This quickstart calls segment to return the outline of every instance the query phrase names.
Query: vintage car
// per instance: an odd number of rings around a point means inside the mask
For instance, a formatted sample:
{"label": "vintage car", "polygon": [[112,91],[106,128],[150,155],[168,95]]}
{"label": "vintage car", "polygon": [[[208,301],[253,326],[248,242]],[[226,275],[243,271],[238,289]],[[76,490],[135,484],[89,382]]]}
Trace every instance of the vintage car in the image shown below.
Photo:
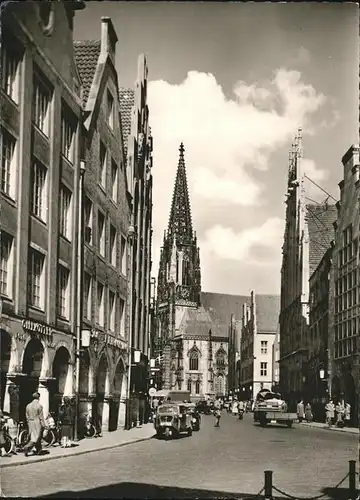
{"label": "vintage car", "polygon": [[175,403],[167,403],[159,406],[154,421],[154,425],[157,437],[166,437],[164,438],[178,437],[181,433],[185,433],[189,436],[191,436],[193,431],[192,424],[192,418],[187,404]]}
{"label": "vintage car", "polygon": [[263,388],[256,397],[254,408],[254,422],[259,422],[261,426],[265,426],[269,423],[275,423],[287,425],[288,427],[292,427],[293,423],[297,418],[296,414],[287,411],[287,405],[279,393],[275,393]]}

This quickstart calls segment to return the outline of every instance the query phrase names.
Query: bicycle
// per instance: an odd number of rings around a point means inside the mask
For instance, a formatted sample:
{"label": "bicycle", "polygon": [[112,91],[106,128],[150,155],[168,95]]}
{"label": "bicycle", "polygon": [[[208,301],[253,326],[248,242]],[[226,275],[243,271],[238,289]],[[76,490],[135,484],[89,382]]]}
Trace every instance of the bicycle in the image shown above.
{"label": "bicycle", "polygon": [[3,437],[5,442],[2,447],[5,453],[1,456],[7,456],[11,455],[14,451],[15,447],[14,439],[12,438],[8,432],[8,430],[6,425],[5,423],[2,430],[3,434]]}
{"label": "bicycle", "polygon": [[101,434],[93,423],[93,419],[91,415],[87,413],[84,417],[84,427],[83,429],[84,437],[91,438],[99,437],[102,435]]}

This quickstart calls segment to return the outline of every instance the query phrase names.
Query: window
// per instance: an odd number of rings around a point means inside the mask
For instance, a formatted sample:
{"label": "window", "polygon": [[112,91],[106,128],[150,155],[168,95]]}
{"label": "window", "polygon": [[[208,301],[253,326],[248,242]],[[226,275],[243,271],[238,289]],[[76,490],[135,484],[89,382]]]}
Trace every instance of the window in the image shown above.
{"label": "window", "polygon": [[49,135],[49,115],[51,94],[50,90],[46,86],[37,75],[36,77],[35,75],[34,80],[33,107],[33,120],[36,126],[47,136]]}
{"label": "window", "polygon": [[99,210],[98,215],[98,249],[100,253],[104,258],[105,256],[105,217]]}
{"label": "window", "polygon": [[13,237],[5,232],[1,231],[0,259],[0,294],[12,298],[12,287],[13,271],[14,267],[13,262]]}
{"label": "window", "polygon": [[97,322],[100,326],[104,326],[104,285],[100,283],[97,283]]}
{"label": "window", "polygon": [[116,230],[114,226],[110,225],[110,263],[115,267],[116,267],[117,247],[117,235]]}
{"label": "window", "polygon": [[110,290],[109,291],[109,327],[110,331],[115,332],[116,326],[116,297],[115,293]]}
{"label": "window", "polygon": [[71,222],[71,193],[65,186],[61,186],[60,191],[60,212],[59,216],[60,226],[60,234],[69,240],[71,240],[71,231],[72,227]]}
{"label": "window", "polygon": [[45,256],[40,252],[34,249],[30,249],[29,255],[28,274],[28,295],[29,305],[40,309],[44,309],[45,287],[44,265],[45,261]]}
{"label": "window", "polygon": [[5,129],[1,128],[0,140],[1,142],[1,191],[13,199],[15,199],[16,187],[16,153],[15,155],[16,140]]}
{"label": "window", "polygon": [[39,218],[45,222],[47,217],[47,196],[46,187],[47,171],[46,167],[36,160],[33,162],[32,173],[32,179],[31,186],[32,184],[31,207],[31,213]]}
{"label": "window", "polygon": [[85,242],[91,245],[93,240],[92,237],[93,214],[93,205],[91,201],[88,197],[85,196],[84,199],[84,233]]}
{"label": "window", "polygon": [[223,350],[219,350],[216,354],[216,364],[218,368],[225,368],[225,353]]}
{"label": "window", "polygon": [[198,395],[200,394],[200,382],[198,381],[196,381],[195,386],[195,394]]}
{"label": "window", "polygon": [[191,370],[198,371],[199,367],[199,361],[198,354],[197,350],[194,350],[194,349],[190,352],[189,359],[189,369]]}
{"label": "window", "polygon": [[260,365],[260,376],[267,376],[267,362],[261,362]]}
{"label": "window", "polygon": [[114,160],[112,160],[111,171],[111,195],[112,199],[116,202],[118,201],[118,167]]}
{"label": "window", "polygon": [[83,314],[85,319],[91,320],[92,314],[92,279],[91,275],[85,272],[84,272],[83,293],[84,291],[83,302]]}
{"label": "window", "polygon": [[120,326],[120,334],[124,336],[125,332],[125,302],[121,297],[119,300],[119,304]]}
{"label": "window", "polygon": [[70,273],[68,269],[60,265],[58,267],[58,316],[62,318],[69,319],[69,277]]}
{"label": "window", "polygon": [[4,38],[3,36],[2,51],[2,87],[6,94],[17,104],[19,103],[19,84],[20,62],[21,60],[20,53],[13,49],[14,43],[15,42],[8,40],[4,43]]}
{"label": "window", "polygon": [[266,341],[261,341],[261,354],[267,354],[268,352],[268,342]]}
{"label": "window", "polygon": [[107,91],[107,121],[110,128],[113,129],[114,127],[114,100],[110,92],[111,91]]}
{"label": "window", "polygon": [[62,153],[67,160],[71,163],[73,163],[74,157],[74,147],[75,127],[73,121],[63,112],[62,120],[61,139],[62,149]]}
{"label": "window", "polygon": [[124,275],[126,275],[126,251],[126,240],[122,235],[120,244],[121,246],[120,251],[120,255],[121,273]]}
{"label": "window", "polygon": [[188,379],[187,384],[187,389],[191,394],[192,388],[192,383],[191,379]]}
{"label": "window", "polygon": [[103,143],[101,141],[100,146],[100,183],[105,189],[106,187],[106,172],[107,158],[107,154],[106,149]]}

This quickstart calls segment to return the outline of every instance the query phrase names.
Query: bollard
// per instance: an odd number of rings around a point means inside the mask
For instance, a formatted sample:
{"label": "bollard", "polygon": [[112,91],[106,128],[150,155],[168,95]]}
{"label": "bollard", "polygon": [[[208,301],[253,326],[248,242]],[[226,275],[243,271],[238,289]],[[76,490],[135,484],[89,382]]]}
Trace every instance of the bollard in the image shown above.
{"label": "bollard", "polygon": [[265,470],[267,471],[264,471],[265,478],[264,485],[264,496],[265,500],[273,500],[272,492],[273,486],[272,481],[272,477],[273,471],[269,470]]}
{"label": "bollard", "polygon": [[356,479],[356,461],[354,460],[350,460],[349,463],[349,500],[356,500],[357,496]]}

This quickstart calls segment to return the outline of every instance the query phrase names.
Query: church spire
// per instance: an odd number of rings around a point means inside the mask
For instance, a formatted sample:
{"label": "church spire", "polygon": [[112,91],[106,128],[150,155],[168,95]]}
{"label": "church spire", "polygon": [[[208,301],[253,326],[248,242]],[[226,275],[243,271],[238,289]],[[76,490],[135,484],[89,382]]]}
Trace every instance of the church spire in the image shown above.
{"label": "church spire", "polygon": [[178,243],[180,244],[189,243],[192,239],[193,235],[190,206],[187,182],[184,155],[184,146],[182,142],[180,145],[179,152],[180,152],[176,177],[173,195],[168,228],[168,236],[172,237],[176,237]]}

